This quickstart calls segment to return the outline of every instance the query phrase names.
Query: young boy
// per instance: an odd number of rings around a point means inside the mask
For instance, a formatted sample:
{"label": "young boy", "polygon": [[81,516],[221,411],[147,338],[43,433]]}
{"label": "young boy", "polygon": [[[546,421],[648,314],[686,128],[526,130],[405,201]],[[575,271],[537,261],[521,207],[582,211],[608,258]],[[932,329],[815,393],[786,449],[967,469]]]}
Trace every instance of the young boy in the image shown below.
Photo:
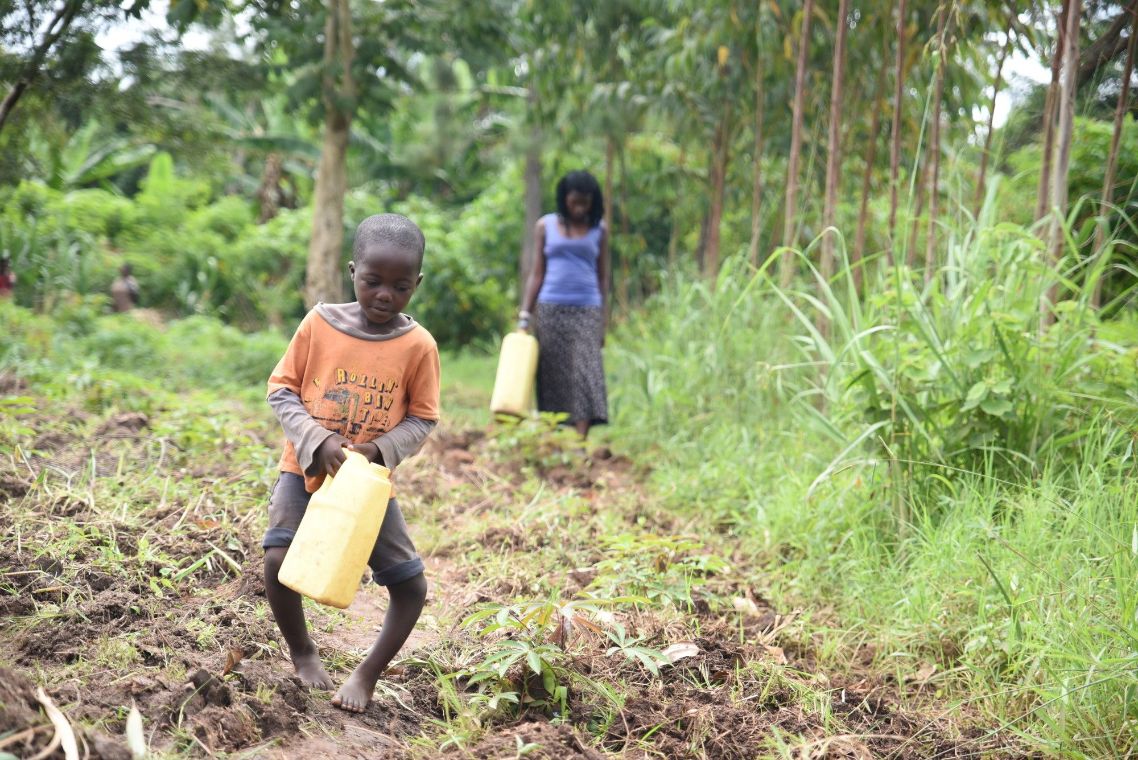
{"label": "young boy", "polygon": [[[335,475],[345,458],[345,447],[391,469],[418,450],[438,420],[440,368],[436,343],[428,331],[402,312],[419,286],[425,242],[422,232],[411,220],[392,213],[366,218],[357,229],[352,260],[348,268],[357,301],[343,304],[319,304],[307,314],[268,381],[268,401],[278,416],[287,439],[279,465],[280,475],[269,500],[269,527],[263,540],[266,594],[299,678],[316,688],[331,689],[332,682],[307,631],[300,595],[278,583],[278,571],[310,498],[327,475]],[[332,704],[351,712],[364,712],[379,677],[410,634],[423,608],[427,589],[423,564],[412,542],[398,504],[392,498],[369,562],[375,582],[388,587],[390,602],[379,637],[363,661],[333,697]]]}

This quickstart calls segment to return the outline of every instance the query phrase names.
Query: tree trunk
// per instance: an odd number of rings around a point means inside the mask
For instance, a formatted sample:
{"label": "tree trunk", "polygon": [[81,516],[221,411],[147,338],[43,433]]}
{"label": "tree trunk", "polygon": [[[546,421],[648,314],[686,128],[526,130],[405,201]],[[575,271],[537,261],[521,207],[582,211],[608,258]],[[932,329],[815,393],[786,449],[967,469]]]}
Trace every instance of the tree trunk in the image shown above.
{"label": "tree trunk", "polygon": [[705,276],[713,282],[718,274],[720,254],[720,229],[724,206],[724,197],[727,166],[729,156],[731,101],[725,97],[723,104],[723,111],[713,139],[712,160],[710,176],[710,203],[707,220],[707,236],[703,262]]}
{"label": "tree trunk", "polygon": [[1036,221],[1041,220],[1047,212],[1050,195],[1050,183],[1052,171],[1052,155],[1061,64],[1064,50],[1064,40],[1069,0],[1063,0],[1061,12],[1059,18],[1056,48],[1054,52],[1051,67],[1051,81],[1045,99],[1043,132],[1043,146],[1041,160],[1041,169],[1038,186],[1035,217]]}
{"label": "tree trunk", "polygon": [[763,127],[765,112],[765,95],[763,89],[763,71],[761,63],[762,50],[758,50],[755,59],[754,108],[752,192],[751,215],[751,232],[749,250],[749,260],[752,266],[758,266],[761,231],[761,205],[763,189],[762,179]]}
{"label": "tree trunk", "polygon": [[605,161],[603,195],[605,200],[604,215],[604,224],[611,243],[611,236],[614,230],[613,219],[613,184],[615,169],[615,154],[616,150],[615,139],[608,134],[605,144]]}
{"label": "tree trunk", "polygon": [[987,127],[979,170],[974,203],[974,217],[978,219],[981,211],[986,189],[986,174],[989,161],[994,128],[994,112],[1002,81],[1002,70],[1012,46],[1009,33],[1009,38],[1008,42],[1001,52],[993,85],[993,91],[987,123]]}
{"label": "tree trunk", "polygon": [[[1114,178],[1117,162],[1117,157],[1124,117],[1128,110],[1130,84],[1134,66],[1135,50],[1138,39],[1138,0],[1133,1],[1128,11],[1131,15],[1132,26],[1127,49],[1127,55],[1123,73],[1121,90],[1116,107],[1111,144],[1105,171],[1099,214],[1100,218],[1096,230],[1094,252],[1103,252],[1114,191]],[[1101,302],[1101,285],[1106,272],[1102,272],[1095,283],[1091,301],[1093,307],[1097,309]]]}
{"label": "tree trunk", "polygon": [[281,188],[282,170],[282,163],[280,154],[272,151],[266,158],[261,183],[257,193],[260,206],[260,211],[258,217],[258,224],[263,224],[277,216],[283,200],[283,192]]}
{"label": "tree trunk", "polygon": [[844,74],[845,50],[848,29],[847,18],[849,0],[840,0],[836,21],[837,37],[833,59],[833,73],[832,77],[825,194],[823,216],[823,234],[820,265],[820,272],[824,280],[829,281],[834,271],[834,240],[837,233],[825,231],[835,224],[838,187],[840,182],[841,156],[840,139],[842,115],[842,86]]}
{"label": "tree trunk", "polygon": [[928,192],[929,214],[927,225],[925,248],[924,279],[926,284],[932,279],[935,263],[935,249],[937,241],[937,231],[939,204],[939,172],[941,149],[940,137],[944,80],[944,71],[946,66],[945,45],[945,35],[949,5],[942,5],[939,9],[937,40],[938,50],[930,147],[931,157]]}
{"label": "tree trunk", "polygon": [[[1074,105],[1079,55],[1079,26],[1081,18],[1081,0],[1066,0],[1067,11],[1062,58],[1062,74],[1057,103],[1058,119],[1055,142],[1055,156],[1053,162],[1053,174],[1050,185],[1051,195],[1051,217],[1048,241],[1051,265],[1055,267],[1061,257],[1064,245],[1064,224],[1067,212],[1069,159],[1073,127]],[[1041,325],[1050,325],[1054,319],[1052,307],[1058,298],[1058,282],[1049,287],[1041,307]]]}
{"label": "tree trunk", "polygon": [[[674,203],[670,211],[672,224],[668,246],[668,272],[676,272],[678,263],[678,248],[681,231],[677,207]],[[686,149],[681,147],[677,162],[677,182],[682,181],[686,166]]]}
{"label": "tree trunk", "polygon": [[524,220],[523,245],[519,262],[518,277],[519,299],[523,296],[528,278],[536,255],[534,231],[542,210],[542,189],[541,128],[538,118],[536,89],[531,82],[528,89],[527,106],[531,126],[524,159]]}
{"label": "tree trunk", "polygon": [[42,39],[32,52],[32,56],[19,72],[13,85],[0,104],[0,131],[2,129],[20,99],[38,74],[48,52],[66,32],[83,5],[83,0],[67,0],[58,10],[44,29]]}
{"label": "tree trunk", "polygon": [[1124,6],[1122,10],[1109,27],[1089,45],[1087,49],[1080,54],[1080,62],[1076,87],[1081,87],[1085,85],[1099,72],[1101,68],[1117,58],[1128,46],[1128,41],[1123,39],[1121,33],[1131,19],[1131,11]]}
{"label": "tree trunk", "polygon": [[898,195],[902,106],[903,102],[905,38],[906,34],[906,0],[898,0],[896,25],[897,51],[895,69],[895,84],[892,119],[890,151],[890,202],[888,251],[888,261],[891,266],[895,261],[896,236],[896,218],[898,203]]}
{"label": "tree trunk", "polygon": [[[795,243],[796,216],[797,212],[798,170],[802,139],[803,107],[805,92],[805,78],[811,19],[813,14],[813,0],[805,0],[802,15],[802,21],[796,67],[795,90],[792,111],[792,126],[791,143],[787,173],[787,182],[782,241],[783,246],[790,247]],[[785,288],[791,283],[795,269],[795,259],[792,252],[784,251],[780,262],[780,284]]]}
{"label": "tree trunk", "polygon": [[[329,0],[325,31],[323,70],[323,97],[325,112],[325,125],[322,151],[314,191],[313,225],[307,265],[305,303],[309,309],[320,301],[339,302],[344,299],[341,259],[343,243],[343,208],[346,189],[346,160],[352,112],[342,107],[345,102],[354,104],[355,86],[351,70],[354,55],[349,0]],[[337,72],[340,78],[338,83],[335,77]]]}
{"label": "tree trunk", "polygon": [[912,213],[910,220],[909,236],[906,248],[906,265],[911,269],[915,268],[916,258],[916,249],[918,238],[918,233],[926,199],[927,181],[929,169],[927,160],[921,162],[917,169],[918,173],[916,185],[917,195],[915,207],[911,205]]}
{"label": "tree trunk", "polygon": [[884,107],[883,98],[886,67],[883,65],[880,70],[875,88],[874,102],[868,149],[862,180],[860,203],[855,243],[851,255],[850,264],[856,288],[860,292],[864,279],[864,273],[861,263],[864,256],[868,211],[868,203],[876,157],[880,126],[880,116]]}
{"label": "tree trunk", "polygon": [[[620,229],[622,237],[627,241],[630,230],[626,191],[627,187],[627,169],[625,153],[625,146],[622,139],[622,144],[618,147],[617,158],[620,175],[619,188],[621,217],[620,222]],[[630,302],[630,297],[632,281],[630,261],[632,257],[627,250],[622,253],[620,260],[621,279],[619,283],[618,294],[627,309]],[[613,244],[610,238],[610,257]]]}

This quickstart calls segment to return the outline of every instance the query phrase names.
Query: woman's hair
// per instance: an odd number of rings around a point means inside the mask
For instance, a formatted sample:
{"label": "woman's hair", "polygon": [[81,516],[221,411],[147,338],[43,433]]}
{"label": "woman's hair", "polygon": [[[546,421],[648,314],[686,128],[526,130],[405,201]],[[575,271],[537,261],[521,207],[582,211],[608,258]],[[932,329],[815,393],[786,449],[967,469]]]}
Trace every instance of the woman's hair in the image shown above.
{"label": "woman's hair", "polygon": [[604,217],[604,203],[602,191],[596,178],[589,172],[582,170],[570,172],[560,179],[556,187],[556,203],[558,214],[563,218],[568,218],[567,197],[570,192],[574,191],[591,196],[592,200],[588,214],[588,223],[590,227],[596,227]]}

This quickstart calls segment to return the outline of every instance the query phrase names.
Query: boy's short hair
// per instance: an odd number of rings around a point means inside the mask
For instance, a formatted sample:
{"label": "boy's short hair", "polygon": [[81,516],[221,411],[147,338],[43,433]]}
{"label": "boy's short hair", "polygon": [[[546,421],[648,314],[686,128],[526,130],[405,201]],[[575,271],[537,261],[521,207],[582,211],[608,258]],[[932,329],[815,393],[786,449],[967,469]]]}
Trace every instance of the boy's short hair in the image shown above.
{"label": "boy's short hair", "polygon": [[421,267],[425,246],[425,237],[419,227],[407,217],[397,214],[388,213],[374,215],[366,218],[358,225],[353,245],[353,261],[358,262],[364,248],[369,245],[387,243],[412,251],[416,256]]}

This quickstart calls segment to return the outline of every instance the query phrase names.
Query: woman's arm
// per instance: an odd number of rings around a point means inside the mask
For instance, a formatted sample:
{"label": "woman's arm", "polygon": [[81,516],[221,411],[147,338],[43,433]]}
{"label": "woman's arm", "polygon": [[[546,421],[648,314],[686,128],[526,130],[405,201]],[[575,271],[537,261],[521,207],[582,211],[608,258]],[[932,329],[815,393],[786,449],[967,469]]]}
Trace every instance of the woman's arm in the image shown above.
{"label": "woman's arm", "polygon": [[522,321],[529,322],[528,317],[534,307],[544,280],[545,272],[545,257],[544,253],[545,241],[545,228],[543,223],[540,219],[534,228],[535,244],[534,255],[529,276],[524,290],[519,317],[526,316]]}

